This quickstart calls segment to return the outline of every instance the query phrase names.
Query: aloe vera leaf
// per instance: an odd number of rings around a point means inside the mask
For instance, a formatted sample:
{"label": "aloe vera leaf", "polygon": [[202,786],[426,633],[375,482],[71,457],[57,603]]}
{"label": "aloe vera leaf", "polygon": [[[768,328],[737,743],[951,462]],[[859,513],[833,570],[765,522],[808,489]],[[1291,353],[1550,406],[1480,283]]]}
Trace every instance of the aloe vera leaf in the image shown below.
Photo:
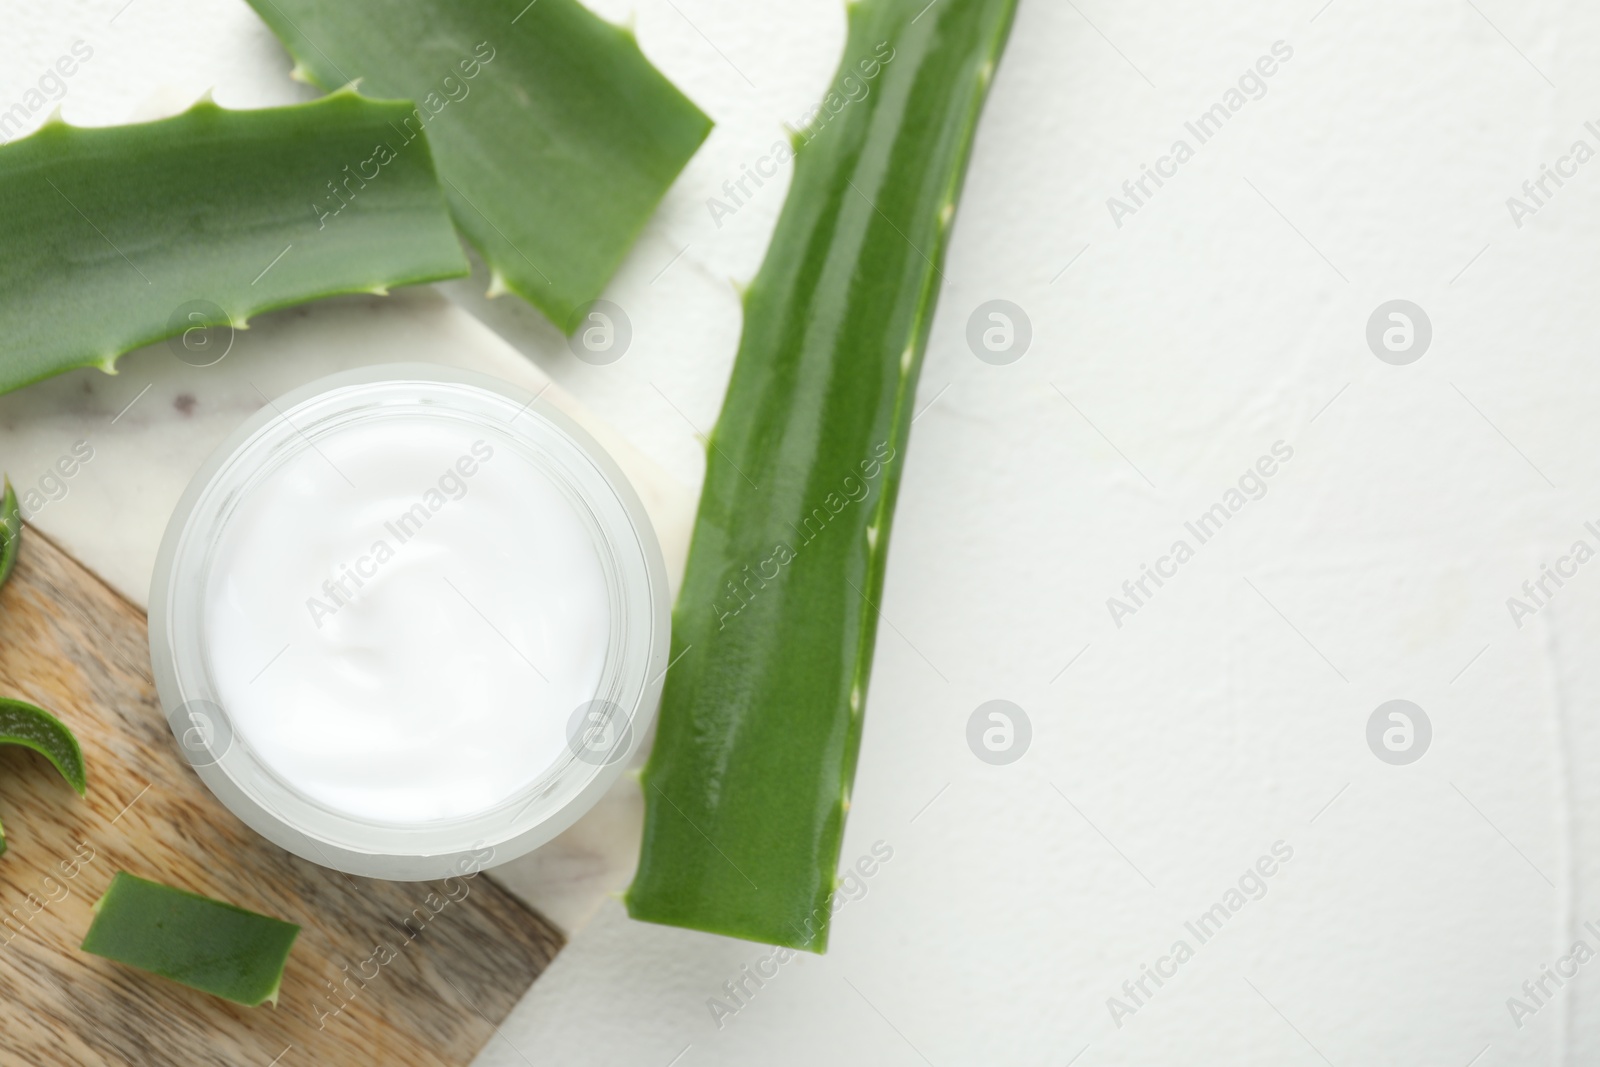
{"label": "aloe vera leaf", "polygon": [[[151,123],[109,128],[76,128],[54,120],[29,136],[0,148],[0,321],[0,393],[81,366],[113,370],[117,357],[134,348],[205,326],[243,327],[257,313],[340,293],[385,292],[389,287],[464,275],[469,269],[449,219],[425,141],[403,146],[392,125],[410,113],[409,103],[369,100],[348,90],[305,105],[247,111],[224,110],[205,98],[179,116]],[[349,191],[330,205],[334,183]]]}
{"label": "aloe vera leaf", "polygon": [[491,296],[508,290],[527,300],[569,333],[576,324],[575,312],[598,297],[673,181],[710,131],[711,121],[646,60],[631,29],[608,24],[575,0],[476,0],[248,0],[296,60],[296,76],[328,89],[359,78],[364,91],[418,101],[406,130],[426,129],[456,222],[492,271]]}
{"label": "aloe vera leaf", "polygon": [[5,477],[0,495],[0,586],[4,585],[14,568],[20,546],[22,523],[18,499],[9,479]]}
{"label": "aloe vera leaf", "polygon": [[13,744],[28,748],[44,756],[81,797],[86,791],[86,772],[80,746],[71,730],[55,716],[41,708],[16,699],[0,697],[0,744]]}
{"label": "aloe vera leaf", "polygon": [[217,900],[147,880],[119,871],[93,909],[95,915],[80,947],[84,951],[123,963],[249,1007],[270,1001],[275,1007],[287,959],[301,927]]}
{"label": "aloe vera leaf", "polygon": [[1014,14],[1015,0],[862,0],[852,6],[842,71],[874,86],[870,93],[800,134],[793,181],[763,267],[746,293],[744,331],[722,412],[709,442],[707,474],[684,583],[674,614],[673,655],[683,657],[667,676],[657,740],[643,776],[646,819],[639,869],[626,901],[635,918],[824,952],[845,816],[857,756],[892,515],[920,366],[932,319],[943,256],[978,117]]}

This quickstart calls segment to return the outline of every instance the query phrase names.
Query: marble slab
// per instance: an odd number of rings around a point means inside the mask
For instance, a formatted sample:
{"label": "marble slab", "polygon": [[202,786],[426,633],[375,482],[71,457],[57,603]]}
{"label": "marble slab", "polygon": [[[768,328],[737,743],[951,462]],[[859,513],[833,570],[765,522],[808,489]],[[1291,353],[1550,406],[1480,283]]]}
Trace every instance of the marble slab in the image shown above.
{"label": "marble slab", "polygon": [[[157,549],[171,512],[195,470],[227,434],[272,397],[335,371],[388,362],[432,362],[491,374],[542,395],[589,430],[615,456],[645,503],[663,547],[674,592],[682,571],[693,514],[693,496],[477,319],[434,288],[420,286],[385,297],[339,298],[261,317],[233,336],[227,355],[208,367],[180,344],[161,343],[123,357],[114,376],[92,369],[73,372],[0,398],[0,459],[23,500],[28,523],[67,550],[131,602],[144,607]],[[542,850],[496,870],[501,881],[569,933],[583,924],[606,895],[625,884],[635,858],[641,806],[636,779],[626,775],[595,810]]]}

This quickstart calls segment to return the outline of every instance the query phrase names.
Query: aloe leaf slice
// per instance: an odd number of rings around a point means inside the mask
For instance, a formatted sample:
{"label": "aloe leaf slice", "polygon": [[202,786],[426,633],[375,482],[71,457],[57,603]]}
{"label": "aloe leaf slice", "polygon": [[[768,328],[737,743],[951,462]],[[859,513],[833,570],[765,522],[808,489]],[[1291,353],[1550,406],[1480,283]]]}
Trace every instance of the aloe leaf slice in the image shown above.
{"label": "aloe leaf slice", "polygon": [[0,493],[0,586],[3,586],[13,571],[20,547],[22,523],[18,499],[9,478],[5,478]]}
{"label": "aloe leaf slice", "polygon": [[328,89],[359,79],[365,92],[417,101],[416,111],[395,121],[402,136],[423,128],[432,143],[456,224],[478,250],[492,273],[490,296],[507,290],[525,298],[568,333],[577,324],[573,314],[599,295],[678,174],[709,133],[711,121],[646,60],[631,29],[608,24],[575,0],[249,0],[296,60],[296,75]]}
{"label": "aloe leaf slice", "polygon": [[29,748],[45,757],[80,796],[86,793],[86,772],[80,746],[71,730],[55,716],[41,708],[16,699],[0,697],[0,744],[11,744]]}
{"label": "aloe leaf slice", "polygon": [[93,909],[95,915],[80,947],[84,951],[123,963],[249,1007],[268,1002],[276,1005],[285,965],[300,926],[216,900],[118,871]]}
{"label": "aloe leaf slice", "polygon": [[799,135],[793,183],[763,266],[746,295],[744,332],[723,408],[709,443],[707,473],[684,583],[674,614],[673,655],[683,657],[667,676],[657,739],[643,778],[647,809],[640,864],[626,901],[635,918],[824,952],[844,823],[859,743],[892,515],[922,356],[931,323],[945,248],[979,113],[1011,23],[1016,0],[862,0],[852,5],[842,73],[872,86],[868,94],[819,119]]}
{"label": "aloe leaf slice", "polygon": [[0,393],[81,366],[113,370],[117,357],[133,348],[208,326],[242,327],[257,313],[335,294],[385,291],[392,286],[465,275],[469,268],[452,227],[425,140],[404,144],[394,128],[411,110],[409,103],[368,100],[349,90],[305,105],[246,111],[224,110],[205,98],[179,116],[151,123],[109,128],[75,128],[55,120],[0,152]]}

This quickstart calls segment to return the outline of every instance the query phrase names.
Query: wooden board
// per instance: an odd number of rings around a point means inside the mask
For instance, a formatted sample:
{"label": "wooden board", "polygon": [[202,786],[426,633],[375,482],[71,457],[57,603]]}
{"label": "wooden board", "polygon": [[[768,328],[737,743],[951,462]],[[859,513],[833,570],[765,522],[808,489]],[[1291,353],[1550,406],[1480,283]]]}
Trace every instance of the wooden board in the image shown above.
{"label": "wooden board", "polygon": [[[14,575],[0,593],[0,692],[50,708],[74,730],[84,749],[89,781],[88,798],[80,799],[41,757],[14,746],[0,746],[0,809],[11,847],[0,859],[0,1051],[2,1064],[216,1064],[268,1066],[379,1064],[389,1067],[467,1063],[497,1033],[496,1027],[559,950],[563,939],[547,922],[483,876],[453,886],[454,902],[434,883],[392,883],[346,876],[296,858],[252,832],[216,801],[179,755],[151,681],[145,617],[44,538],[29,530]],[[277,1007],[243,1008],[78,950],[96,901],[118,868],[301,924]]]}

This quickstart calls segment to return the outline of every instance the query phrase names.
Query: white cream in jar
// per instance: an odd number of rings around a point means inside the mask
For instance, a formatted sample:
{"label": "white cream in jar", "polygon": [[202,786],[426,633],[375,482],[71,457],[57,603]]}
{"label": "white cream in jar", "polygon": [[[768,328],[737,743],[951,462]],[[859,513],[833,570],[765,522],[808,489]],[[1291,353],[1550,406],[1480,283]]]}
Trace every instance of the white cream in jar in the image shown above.
{"label": "white cream in jar", "polygon": [[280,399],[240,430],[197,477],[168,530],[152,594],[152,651],[164,706],[182,749],[220,799],[255,828],[308,859],[358,873],[397,878],[432,878],[466,855],[483,867],[527,851],[572,822],[614,778],[653,714],[665,665],[667,602],[658,549],[642,510],[620,473],[594,442],[556,412],[500,383],[438,368],[407,366],[343,374]]}
{"label": "white cream in jar", "polygon": [[508,448],[495,446],[468,424],[402,418],[336,432],[299,453],[255,488],[226,526],[211,573],[204,624],[210,670],[236,730],[284,780],[316,800],[355,816],[392,821],[446,819],[485,810],[526,786],[565,752],[567,721],[575,709],[596,696],[609,635],[608,596],[599,558],[579,517],[546,475]]}

